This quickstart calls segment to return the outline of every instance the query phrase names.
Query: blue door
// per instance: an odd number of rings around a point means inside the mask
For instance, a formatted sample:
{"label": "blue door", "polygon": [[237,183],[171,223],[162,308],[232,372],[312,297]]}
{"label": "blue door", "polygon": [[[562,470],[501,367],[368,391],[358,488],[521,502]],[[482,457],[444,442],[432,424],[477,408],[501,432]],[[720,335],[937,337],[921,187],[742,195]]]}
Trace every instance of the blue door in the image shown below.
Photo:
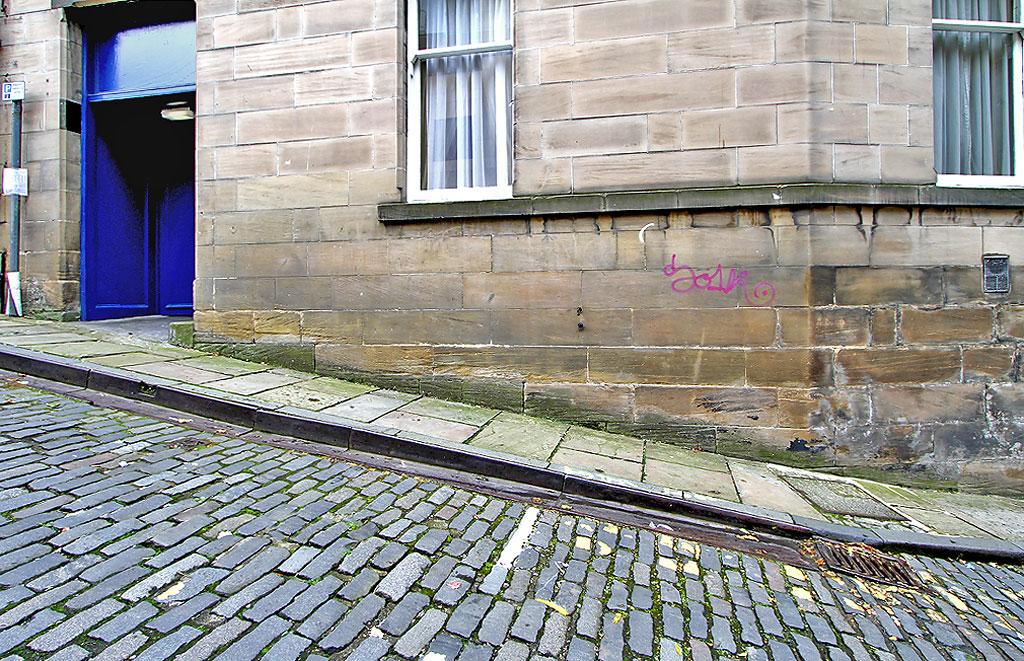
{"label": "blue door", "polygon": [[178,113],[162,113],[166,108],[194,108],[195,79],[195,26],[191,20],[154,25],[86,31],[85,91],[83,108],[82,219],[82,316],[86,319],[103,319],[152,314],[191,314],[195,248],[194,193],[195,144],[194,122]]}

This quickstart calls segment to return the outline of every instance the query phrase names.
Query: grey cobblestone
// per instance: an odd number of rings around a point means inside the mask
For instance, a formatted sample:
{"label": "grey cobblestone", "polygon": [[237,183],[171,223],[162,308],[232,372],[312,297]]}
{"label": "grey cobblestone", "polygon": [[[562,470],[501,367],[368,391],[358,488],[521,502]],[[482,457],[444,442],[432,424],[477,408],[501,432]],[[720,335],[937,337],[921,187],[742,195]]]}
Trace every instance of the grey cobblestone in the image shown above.
{"label": "grey cobblestone", "polygon": [[109,576],[141,562],[153,555],[153,551],[143,547],[135,547],[121,552],[87,569],[80,574],[81,578],[93,584]]}
{"label": "grey cobblestone", "polygon": [[72,608],[79,609],[87,607],[108,597],[114,596],[123,589],[141,580],[148,580],[149,571],[143,567],[132,566],[105,579],[93,587],[68,600],[67,605]]}
{"label": "grey cobblestone", "polygon": [[346,647],[361,633],[363,629],[385,606],[385,600],[375,595],[371,595],[358,602],[328,635],[317,641],[317,645],[322,649],[330,651]]}
{"label": "grey cobblestone", "polygon": [[316,640],[320,638],[329,629],[346,613],[347,607],[339,601],[334,599],[329,599],[304,620],[297,630],[297,634]]}
{"label": "grey cobblestone", "polygon": [[135,657],[135,661],[162,661],[175,655],[178,650],[202,635],[202,631],[185,625],[167,637],[162,638]]}
{"label": "grey cobblestone", "polygon": [[282,611],[282,615],[294,621],[301,621],[332,596],[342,587],[343,582],[333,576],[328,576],[308,587],[300,594]]}
{"label": "grey cobblestone", "polygon": [[239,611],[262,596],[270,592],[284,582],[283,578],[275,574],[268,574],[241,589],[215,607],[214,613],[226,617],[232,617]]}
{"label": "grey cobblestone", "polygon": [[82,661],[89,658],[91,655],[87,650],[75,644],[71,644],[63,648],[59,651],[48,658],[48,661]]}
{"label": "grey cobblestone", "polygon": [[393,601],[399,600],[420,578],[430,565],[430,559],[418,553],[411,553],[403,558],[378,584],[375,591]]}
{"label": "grey cobblestone", "polygon": [[33,617],[23,624],[16,626],[10,626],[0,629],[0,655],[19,646],[29,639],[64,619],[64,615],[53,610],[46,608],[36,613]]}
{"label": "grey cobblestone", "polygon": [[309,579],[318,579],[334,568],[349,552],[356,543],[351,539],[343,538],[332,543],[297,573],[298,577]]}
{"label": "grey cobblestone", "polygon": [[355,575],[341,591],[337,595],[347,601],[357,601],[370,593],[381,577],[373,570],[368,567],[364,567],[359,573]]}
{"label": "grey cobblestone", "polygon": [[288,630],[289,624],[285,620],[272,616],[262,622],[231,645],[222,653],[215,657],[215,661],[248,661],[257,657],[263,649]]}
{"label": "grey cobblestone", "polygon": [[[645,658],[711,660],[713,644],[722,659],[828,661],[1024,657],[1024,606],[1008,596],[1024,593],[1020,568],[909,557],[941,589],[925,594],[875,588],[801,567],[805,577],[768,556],[760,557],[548,510],[542,511],[523,551],[509,569],[493,564],[522,518],[526,505],[381,471],[192,430],[0,383],[17,406],[0,397],[0,428],[15,428],[21,440],[0,449],[0,473],[0,508],[17,516],[0,518],[0,581],[12,583],[0,596],[0,655],[27,644],[50,652],[57,638],[83,630],[60,652],[66,657],[163,659],[253,658],[269,648],[272,658],[324,658],[308,653],[320,642],[349,659],[420,658],[427,651],[464,661],[480,659],[596,659]],[[57,426],[37,423],[51,406],[60,413]],[[171,446],[168,442],[197,444],[195,451]],[[97,615],[112,603],[122,612]],[[161,613],[150,600],[173,607]]]}
{"label": "grey cobblestone", "polygon": [[312,643],[310,640],[294,634],[288,634],[282,638],[270,648],[266,655],[267,660],[280,661],[293,661],[299,658],[302,654]]}
{"label": "grey cobblestone", "polygon": [[391,635],[400,636],[404,634],[417,616],[430,602],[429,596],[416,592],[410,592],[399,601],[381,624],[380,628]]}
{"label": "grey cobblestone", "polygon": [[286,549],[272,545],[258,553],[242,567],[237,569],[230,575],[215,587],[215,591],[224,595],[232,595],[259,578],[274,570],[289,557],[290,553]]}
{"label": "grey cobblestone", "polygon": [[218,649],[238,638],[249,627],[249,623],[233,618],[218,626],[201,638],[197,642],[182,653],[178,655],[176,661],[203,661],[208,658]]}
{"label": "grey cobblestone", "polygon": [[277,613],[287,606],[293,599],[307,588],[308,584],[297,579],[290,579],[256,602],[243,613],[243,617],[257,622]]}
{"label": "grey cobblestone", "polygon": [[89,609],[77,614],[48,632],[32,641],[29,645],[32,649],[45,652],[54,651],[87,631],[125,607],[114,600],[105,600]]}
{"label": "grey cobblestone", "polygon": [[491,606],[492,599],[483,595],[473,594],[466,598],[452,611],[445,628],[449,631],[464,638],[470,638]]}
{"label": "grey cobblestone", "polygon": [[453,570],[434,594],[434,601],[441,604],[452,606],[459,602],[469,590],[471,588],[475,575],[471,569],[460,565]]}
{"label": "grey cobblestone", "polygon": [[200,613],[210,608],[219,601],[215,594],[205,592],[196,595],[187,601],[173,608],[150,622],[146,626],[165,634],[173,630],[185,622],[193,618]]}
{"label": "grey cobblestone", "polygon": [[428,642],[442,629],[448,616],[443,611],[436,609],[431,609],[426,612],[403,636],[399,638],[394,647],[394,651],[403,657],[410,658],[416,656],[426,647]]}
{"label": "grey cobblestone", "polygon": [[134,606],[127,611],[121,613],[101,626],[89,632],[89,636],[103,640],[109,643],[132,631],[159,613],[159,609],[147,601]]}
{"label": "grey cobblestone", "polygon": [[149,640],[147,636],[139,631],[135,631],[125,636],[108,647],[93,658],[97,661],[123,661],[133,656],[135,652],[145,645]]}
{"label": "grey cobblestone", "polygon": [[601,661],[611,661],[623,658],[624,636],[624,620],[619,616],[609,613],[604,616],[604,620],[602,628],[602,636],[599,642],[598,657]]}

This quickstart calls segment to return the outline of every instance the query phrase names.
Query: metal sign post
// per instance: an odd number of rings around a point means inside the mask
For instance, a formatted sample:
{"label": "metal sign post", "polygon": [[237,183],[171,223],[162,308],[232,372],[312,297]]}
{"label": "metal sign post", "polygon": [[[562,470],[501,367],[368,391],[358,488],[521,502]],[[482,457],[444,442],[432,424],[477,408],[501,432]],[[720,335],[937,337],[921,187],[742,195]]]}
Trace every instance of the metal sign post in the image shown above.
{"label": "metal sign post", "polygon": [[[0,101],[12,103],[12,128],[11,173],[4,172],[5,193],[10,194],[11,204],[10,247],[9,262],[5,292],[7,315],[12,316],[22,316],[22,301],[20,279],[20,231],[21,197],[27,194],[27,178],[21,169],[22,161],[22,101],[25,95],[25,86],[23,82],[16,83],[4,82],[0,88]],[[6,184],[9,178],[12,184]]]}

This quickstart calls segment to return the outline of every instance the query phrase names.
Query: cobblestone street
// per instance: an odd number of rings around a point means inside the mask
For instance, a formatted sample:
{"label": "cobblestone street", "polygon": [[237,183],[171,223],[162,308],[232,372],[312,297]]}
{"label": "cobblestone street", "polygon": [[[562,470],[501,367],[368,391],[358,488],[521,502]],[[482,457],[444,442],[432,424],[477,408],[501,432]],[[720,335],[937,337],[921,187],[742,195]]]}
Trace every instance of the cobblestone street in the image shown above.
{"label": "cobblestone street", "polygon": [[1018,567],[907,557],[928,589],[912,590],[816,571],[645,530],[632,529],[329,458],[259,444],[43,392],[8,378],[0,391],[0,659],[219,659],[423,659],[452,661],[550,659],[830,659],[1024,659],[1024,575]]}

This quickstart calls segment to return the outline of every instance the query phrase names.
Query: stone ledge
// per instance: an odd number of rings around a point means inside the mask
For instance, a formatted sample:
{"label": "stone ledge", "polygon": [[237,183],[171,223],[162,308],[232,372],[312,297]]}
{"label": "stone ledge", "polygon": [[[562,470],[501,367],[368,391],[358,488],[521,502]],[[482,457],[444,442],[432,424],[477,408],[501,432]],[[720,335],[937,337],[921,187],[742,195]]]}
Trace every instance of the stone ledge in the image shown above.
{"label": "stone ledge", "polygon": [[791,185],[749,186],[640,192],[616,192],[524,197],[502,200],[440,203],[390,203],[378,205],[378,219],[386,225],[438,220],[503,218],[584,214],[652,212],[678,210],[754,207],[766,208],[817,205],[967,206],[972,207],[1024,207],[1024,189],[945,188],[936,186],[848,184],[795,184]]}

